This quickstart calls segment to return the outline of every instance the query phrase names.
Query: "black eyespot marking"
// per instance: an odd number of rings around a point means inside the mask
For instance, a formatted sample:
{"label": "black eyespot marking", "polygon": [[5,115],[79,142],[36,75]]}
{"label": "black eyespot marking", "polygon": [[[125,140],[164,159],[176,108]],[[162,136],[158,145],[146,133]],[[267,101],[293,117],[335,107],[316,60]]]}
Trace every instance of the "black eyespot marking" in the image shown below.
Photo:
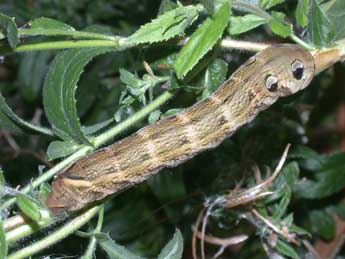
{"label": "black eyespot marking", "polygon": [[275,91],[278,87],[278,78],[275,76],[270,74],[266,77],[265,82],[265,84],[266,88],[270,91]]}
{"label": "black eyespot marking", "polygon": [[296,79],[300,80],[303,76],[304,69],[304,65],[301,61],[296,59],[291,65],[291,70],[292,68],[293,75],[295,78]]}

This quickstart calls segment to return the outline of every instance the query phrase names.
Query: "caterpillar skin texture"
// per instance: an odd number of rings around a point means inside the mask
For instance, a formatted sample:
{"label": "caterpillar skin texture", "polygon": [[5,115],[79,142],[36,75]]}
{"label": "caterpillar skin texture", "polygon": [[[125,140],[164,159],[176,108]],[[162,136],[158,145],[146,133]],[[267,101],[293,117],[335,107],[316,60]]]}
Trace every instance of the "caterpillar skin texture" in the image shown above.
{"label": "caterpillar skin texture", "polygon": [[52,191],[49,195],[46,202],[48,207],[55,213],[78,210],[95,201],[100,200],[111,194],[118,192],[144,181],[150,176],[167,167],[174,167],[188,159],[205,150],[213,148],[220,144],[224,139],[232,135],[239,127],[249,122],[260,112],[276,102],[279,97],[291,95],[305,88],[310,82],[314,76],[315,65],[312,55],[305,49],[297,45],[287,44],[281,44],[272,46],[258,53],[247,61],[225,82],[219,88],[214,94],[180,113],[161,120],[154,124],[144,127],[128,137],[96,152],[77,162],[65,171],[56,176],[52,184]]}

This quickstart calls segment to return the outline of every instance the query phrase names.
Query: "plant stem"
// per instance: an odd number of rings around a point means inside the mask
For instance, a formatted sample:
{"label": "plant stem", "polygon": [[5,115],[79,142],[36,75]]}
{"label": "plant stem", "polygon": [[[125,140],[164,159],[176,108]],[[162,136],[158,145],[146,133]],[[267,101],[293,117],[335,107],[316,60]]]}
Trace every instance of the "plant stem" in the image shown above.
{"label": "plant stem", "polygon": [[70,36],[76,38],[82,38],[95,39],[113,41],[118,41],[118,37],[116,36],[109,35],[98,33],[83,31],[75,31],[69,30],[71,31],[60,29],[51,29],[47,30],[47,29],[36,28],[32,29],[33,28],[29,29],[18,29],[18,33],[19,37],[32,36]]}
{"label": "plant stem", "polygon": [[53,233],[42,239],[14,253],[9,255],[6,259],[19,259],[26,258],[39,252],[56,243],[60,240],[65,238],[80,228],[89,221],[93,217],[97,214],[100,208],[99,205],[88,210],[82,214],[72,220],[66,224],[61,228]]}
{"label": "plant stem", "polygon": [[232,38],[226,38],[222,40],[220,44],[222,48],[229,49],[236,49],[249,51],[253,51],[255,52],[260,51],[270,46],[270,44],[261,43],[244,41],[231,39]]}
{"label": "plant stem", "polygon": [[49,225],[54,221],[49,212],[47,211],[41,211],[41,215],[44,217],[38,222],[30,222],[33,224],[28,223],[24,225],[22,225],[6,233],[6,242],[9,243],[15,242],[22,238],[23,238],[39,230],[40,229]]}
{"label": "plant stem", "polygon": [[289,37],[294,41],[305,48],[309,50],[315,50],[315,48],[298,37],[294,34],[291,34]]}
{"label": "plant stem", "polygon": [[[80,259],[92,259],[96,248],[97,242],[97,240],[94,235],[90,238],[90,242],[87,249],[84,254]],[[102,205],[99,211],[99,213],[97,225],[94,231],[94,233],[98,233],[101,232],[102,224],[103,226],[104,212],[104,206]]]}
{"label": "plant stem", "polygon": [[118,47],[119,45],[120,44],[116,41],[102,40],[67,40],[63,41],[57,41],[47,42],[31,43],[27,44],[19,45],[15,48],[14,47],[14,52],[21,52],[38,50],[59,49],[70,49],[77,48],[98,47]]}

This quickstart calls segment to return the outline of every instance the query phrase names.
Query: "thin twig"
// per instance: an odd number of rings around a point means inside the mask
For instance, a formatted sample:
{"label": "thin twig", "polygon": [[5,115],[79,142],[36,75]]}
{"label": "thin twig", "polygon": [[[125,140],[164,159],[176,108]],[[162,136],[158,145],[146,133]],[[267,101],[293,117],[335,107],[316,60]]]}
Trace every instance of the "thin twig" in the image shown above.
{"label": "thin twig", "polygon": [[299,243],[295,238],[294,236],[280,229],[267,219],[262,216],[256,209],[253,209],[251,210],[254,215],[262,221],[270,228],[275,232],[280,235],[286,238],[288,241],[296,244],[299,245]]}

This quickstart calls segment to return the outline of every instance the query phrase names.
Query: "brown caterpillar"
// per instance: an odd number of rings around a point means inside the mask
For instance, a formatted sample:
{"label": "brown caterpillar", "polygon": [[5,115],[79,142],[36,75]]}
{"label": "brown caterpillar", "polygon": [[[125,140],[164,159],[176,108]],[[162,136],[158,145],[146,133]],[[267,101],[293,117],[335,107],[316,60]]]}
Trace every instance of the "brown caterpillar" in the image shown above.
{"label": "brown caterpillar", "polygon": [[217,146],[227,137],[231,136],[239,127],[249,122],[261,111],[273,104],[280,97],[293,94],[305,88],[310,82],[314,76],[315,66],[313,56],[305,49],[297,45],[287,44],[280,44],[265,49],[249,59],[212,95],[208,98],[199,102],[182,112],[141,129],[132,135],[105,148],[99,150],[72,165],[68,170],[57,175],[52,184],[52,190],[46,202],[48,207],[55,213],[80,209],[90,203],[104,198],[109,195],[125,189],[143,181],[163,168],[175,166],[203,151]]}

